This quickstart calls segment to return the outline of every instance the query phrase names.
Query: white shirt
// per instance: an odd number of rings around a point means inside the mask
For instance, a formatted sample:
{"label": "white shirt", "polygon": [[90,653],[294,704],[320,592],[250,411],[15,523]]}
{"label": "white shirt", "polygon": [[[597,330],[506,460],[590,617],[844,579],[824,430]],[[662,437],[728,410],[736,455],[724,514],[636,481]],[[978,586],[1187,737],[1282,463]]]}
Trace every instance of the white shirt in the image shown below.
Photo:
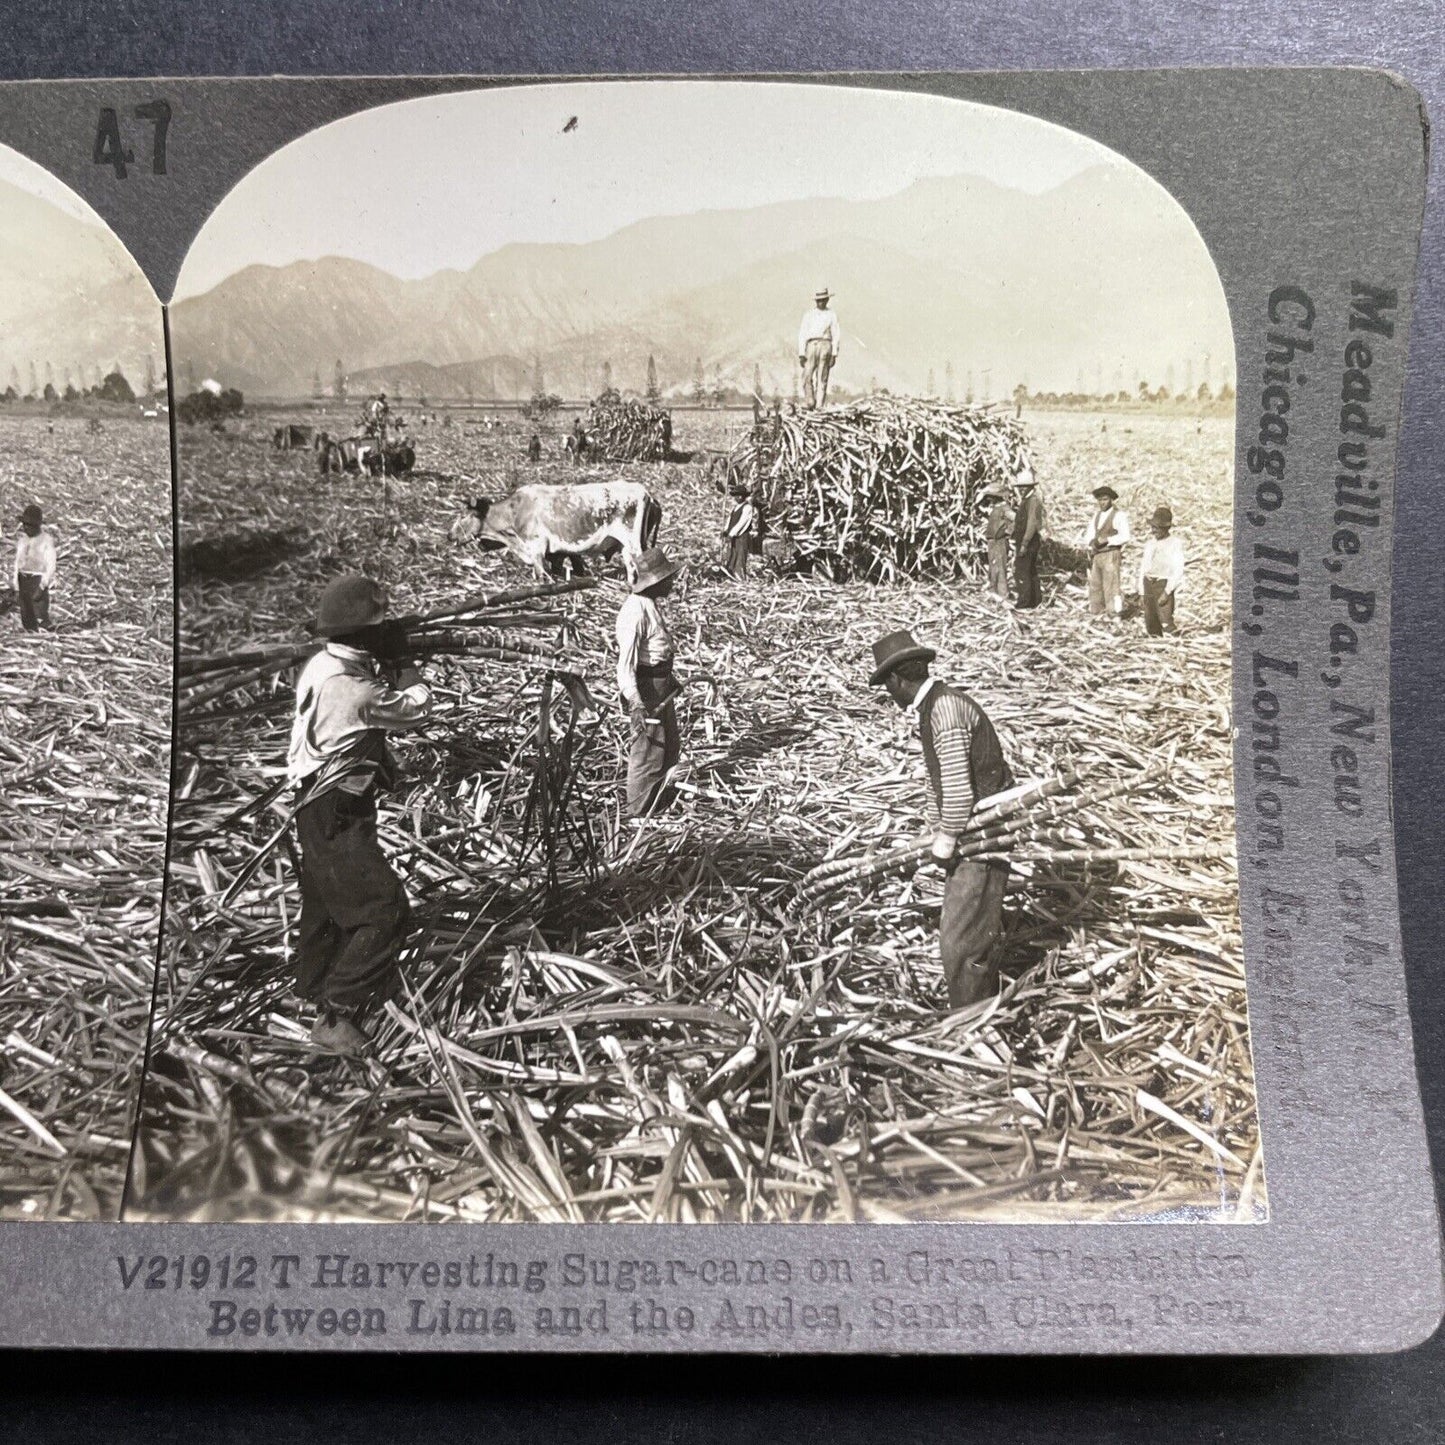
{"label": "white shirt", "polygon": [[1140,587],[1145,577],[1160,578],[1166,580],[1166,594],[1173,594],[1181,587],[1184,576],[1184,555],[1181,540],[1176,536],[1170,535],[1161,539],[1151,537],[1144,545],[1140,569]]}
{"label": "white shirt", "polygon": [[814,307],[803,315],[799,331],[798,352],[800,356],[806,352],[808,341],[827,338],[834,358],[839,354],[840,330],[835,313],[829,308]]}
{"label": "white shirt", "polygon": [[375,659],[364,651],[333,642],[307,661],[296,687],[297,706],[288,752],[288,777],[293,786],[320,770],[327,762],[358,742],[362,734],[374,730],[396,731],[415,727],[431,713],[431,692],[421,681],[398,692],[378,676]]}
{"label": "white shirt", "polygon": [[1112,521],[1113,535],[1104,545],[1112,547],[1125,545],[1132,540],[1129,518],[1127,512],[1117,507],[1112,507],[1104,511],[1095,513],[1090,519],[1083,534],[1082,545],[1091,548],[1097,533]]}
{"label": "white shirt", "polygon": [[638,594],[631,594],[624,602],[619,612],[616,625],[616,637],[619,651],[617,673],[619,690],[629,707],[640,706],[641,700],[637,687],[636,670],[638,666],[650,666],[672,661],[674,654],[672,641],[664,618],[654,599]]}
{"label": "white shirt", "polygon": [[49,589],[55,577],[57,562],[56,547],[53,535],[48,528],[42,527],[35,537],[24,533],[18,538],[14,569],[14,584],[18,590],[18,577],[22,572],[41,576],[43,588]]}

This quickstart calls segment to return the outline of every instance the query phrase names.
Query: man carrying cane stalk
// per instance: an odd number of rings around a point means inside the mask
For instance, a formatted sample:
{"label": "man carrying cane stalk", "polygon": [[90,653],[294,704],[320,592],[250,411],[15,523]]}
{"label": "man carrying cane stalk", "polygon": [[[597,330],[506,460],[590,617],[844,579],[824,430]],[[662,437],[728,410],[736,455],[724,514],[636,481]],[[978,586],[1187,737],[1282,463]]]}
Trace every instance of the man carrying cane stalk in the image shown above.
{"label": "man carrying cane stalk", "polygon": [[296,687],[296,709],[288,755],[288,777],[296,791],[296,827],[301,850],[301,909],[296,965],[296,992],[319,1007],[311,1041],[324,1052],[362,1054],[370,1043],[359,1022],[368,1010],[391,995],[399,979],[399,958],[411,911],[403,885],[376,840],[377,794],[394,783],[394,768],[386,742],[387,733],[417,727],[431,712],[431,694],[413,665],[402,668],[394,687],[382,672],[386,646],[386,595],[380,584],[360,574],[346,574],[327,584],[319,603],[315,629],[328,643],[304,667]]}
{"label": "man carrying cane stalk", "polygon": [[928,779],[928,823],[933,832],[932,857],[946,873],[940,928],[940,955],[951,1009],[960,1009],[990,996],[998,987],[1003,902],[1010,868],[1006,860],[955,859],[959,835],[965,830],[978,801],[1009,789],[1014,783],[993,725],[978,703],[966,692],[929,676],[929,666],[937,653],[916,643],[908,631],[895,631],[873,643],[875,667],[869,685],[883,685],[899,707],[916,712]]}

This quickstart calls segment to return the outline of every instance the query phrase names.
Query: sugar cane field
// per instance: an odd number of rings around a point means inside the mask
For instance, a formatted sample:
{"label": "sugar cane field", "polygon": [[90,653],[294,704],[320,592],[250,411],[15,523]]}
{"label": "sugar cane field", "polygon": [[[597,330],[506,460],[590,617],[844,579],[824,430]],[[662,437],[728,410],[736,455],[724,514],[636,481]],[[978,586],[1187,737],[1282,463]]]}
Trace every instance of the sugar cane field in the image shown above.
{"label": "sugar cane field", "polygon": [[13,404],[0,413],[0,505],[11,550],[21,507],[38,501],[56,539],[57,566],[48,631],[22,631],[8,557],[0,594],[0,1090],[0,1219],[116,1219],[132,1137],[153,990],[168,802],[173,624],[169,444],[165,421],[117,406],[55,408]]}
{"label": "sugar cane field", "polygon": [[[434,656],[425,667],[437,707],[424,729],[395,739],[402,781],[383,804],[380,837],[414,905],[401,989],[372,1022],[373,1051],[360,1061],[319,1054],[291,988],[298,878],[287,838],[251,863],[276,832],[296,669],[262,668],[233,686],[183,685],[165,935],[127,1218],[458,1221],[1261,1220],[1266,1207],[1237,910],[1230,733],[1231,422],[1224,417],[1141,412],[1023,414],[1054,538],[1075,540],[1100,481],[1114,485],[1140,530],[1156,504],[1172,505],[1189,562],[1177,638],[1147,639],[1136,615],[1114,626],[1091,620],[1068,547],[1055,547],[1040,610],[1015,614],[973,580],[832,581],[758,565],[740,582],[720,565],[726,499],[698,460],[568,466],[561,445],[570,415],[551,420],[540,465],[526,463],[527,422],[488,430],[469,412],[416,431],[417,470],[407,478],[318,473],[311,451],[273,451],[271,413],[180,433],[180,659],[305,641],[320,587],[338,573],[364,567],[405,615],[533,583],[519,561],[448,536],[468,496],[501,496],[521,481],[641,480],[664,509],[658,541],[688,567],[668,610],[678,648],[682,753],[674,807],[637,825],[620,816],[628,718],[616,699],[613,623],[627,584],[614,564],[592,589],[527,602],[493,655]],[[1077,773],[1081,806],[1014,852],[999,995],[950,1014],[937,959],[941,874],[933,867],[853,877],[810,898],[803,881],[822,864],[875,857],[921,836],[925,785],[914,722],[868,686],[873,639],[902,626],[939,652],[938,671],[984,704],[1020,782]],[[727,451],[749,431],[741,414],[678,411],[673,446]],[[584,678],[598,708],[556,675],[561,665]]]}

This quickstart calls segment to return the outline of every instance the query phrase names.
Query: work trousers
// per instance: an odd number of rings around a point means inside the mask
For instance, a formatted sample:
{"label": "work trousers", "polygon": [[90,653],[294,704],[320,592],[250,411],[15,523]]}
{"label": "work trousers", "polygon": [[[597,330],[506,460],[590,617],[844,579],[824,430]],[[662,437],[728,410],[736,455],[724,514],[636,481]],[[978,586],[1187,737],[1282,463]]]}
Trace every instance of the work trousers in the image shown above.
{"label": "work trousers", "polygon": [[1177,631],[1174,619],[1175,594],[1165,592],[1167,579],[1145,576],[1143,580],[1143,607],[1146,631],[1149,636],[1175,635]]}
{"label": "work trousers", "polygon": [[829,341],[825,338],[814,338],[807,343],[804,355],[803,374],[803,395],[806,405],[811,408],[820,408],[825,405],[830,371],[833,363],[833,356]]}
{"label": "work trousers", "polygon": [[1007,537],[988,539],[988,589],[995,595],[1005,600],[1009,598],[1008,568],[1009,552],[1009,542]]}
{"label": "work trousers", "polygon": [[328,1009],[354,1016],[373,1004],[386,1001],[399,981],[399,954],[407,932],[411,909],[403,886],[377,843],[375,799],[334,789],[305,805],[295,816],[302,857],[301,878],[302,902],[296,963],[296,992]]}
{"label": "work trousers", "polygon": [[1038,608],[1041,601],[1041,589],[1039,577],[1039,555],[1041,544],[1039,538],[1018,548],[1015,555],[1015,608],[1020,609]]}
{"label": "work trousers", "polygon": [[1010,865],[1002,860],[984,862],[965,860],[951,864],[946,878],[940,925],[940,955],[951,1010],[961,1008],[990,996],[998,988],[999,954],[1003,927],[1002,912]]}
{"label": "work trousers", "polygon": [[1108,548],[1094,553],[1091,561],[1088,577],[1089,608],[1092,615],[1110,614],[1116,616],[1121,615],[1123,606],[1121,586],[1121,550],[1117,548]]}
{"label": "work trousers", "polygon": [[747,576],[750,547],[750,539],[747,534],[727,538],[727,570],[735,578],[742,579]]}
{"label": "work trousers", "polygon": [[47,587],[42,586],[42,578],[40,574],[20,572],[18,576],[18,599],[21,624],[24,631],[33,632],[43,629],[50,630],[50,616],[49,611],[50,593]]}
{"label": "work trousers", "polygon": [[631,737],[628,764],[626,804],[628,815],[635,818],[643,817],[665,803],[665,779],[680,758],[680,739],[674,703],[666,698],[672,689],[671,673],[645,674],[639,669],[637,681],[647,720],[640,723],[634,716],[630,721]]}

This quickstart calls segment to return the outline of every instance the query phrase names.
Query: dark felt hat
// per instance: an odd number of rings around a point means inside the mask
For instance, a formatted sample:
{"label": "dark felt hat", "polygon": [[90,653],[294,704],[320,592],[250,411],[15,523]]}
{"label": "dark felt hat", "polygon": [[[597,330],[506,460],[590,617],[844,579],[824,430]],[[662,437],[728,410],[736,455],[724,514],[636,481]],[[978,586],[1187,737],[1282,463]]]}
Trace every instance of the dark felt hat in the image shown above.
{"label": "dark felt hat", "polygon": [[378,582],[361,574],[351,573],[337,577],[327,584],[319,601],[314,631],[324,637],[341,636],[379,623],[385,619],[387,602],[385,590]]}
{"label": "dark felt hat", "polygon": [[870,686],[880,685],[891,670],[903,663],[914,660],[932,662],[938,656],[933,649],[919,645],[907,630],[900,630],[887,634],[873,643],[875,668],[869,679]]}
{"label": "dark felt hat", "polygon": [[1161,526],[1168,529],[1173,527],[1173,514],[1171,508],[1165,505],[1160,505],[1154,512],[1151,518],[1151,525]]}
{"label": "dark felt hat", "polygon": [[1102,499],[1106,497],[1111,501],[1116,501],[1119,495],[1116,490],[1107,484],[1103,484],[1095,488],[1092,494],[1095,498]]}
{"label": "dark felt hat", "polygon": [[31,526],[40,526],[43,521],[43,515],[41,507],[33,503],[26,506],[23,510],[20,517],[22,525]]}

